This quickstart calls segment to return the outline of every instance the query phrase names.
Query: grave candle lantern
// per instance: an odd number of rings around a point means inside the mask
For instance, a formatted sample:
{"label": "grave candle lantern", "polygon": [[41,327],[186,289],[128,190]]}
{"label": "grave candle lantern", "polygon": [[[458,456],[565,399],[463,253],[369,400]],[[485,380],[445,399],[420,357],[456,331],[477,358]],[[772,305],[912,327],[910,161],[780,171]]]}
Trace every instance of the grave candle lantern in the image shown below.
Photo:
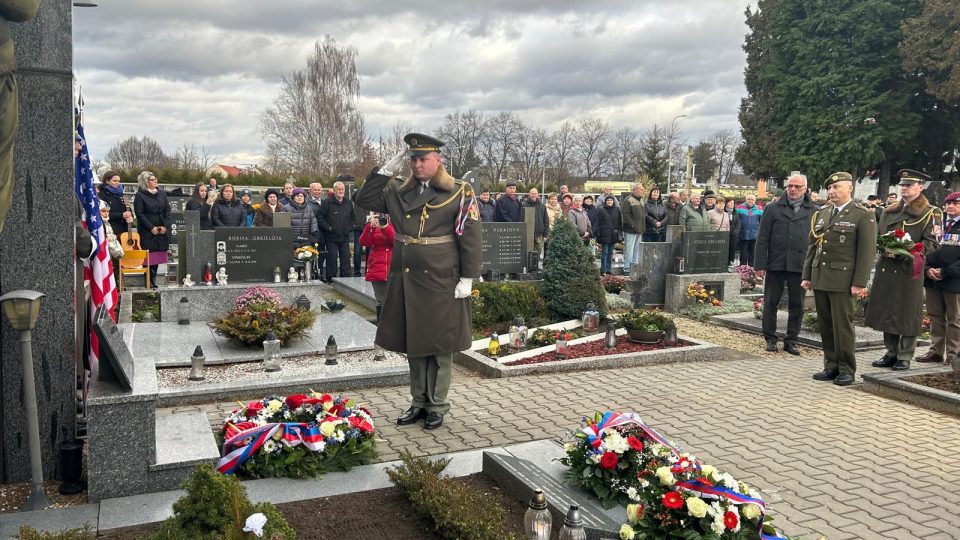
{"label": "grave candle lantern", "polygon": [[207,262],[203,267],[202,276],[202,282],[208,286],[212,286],[214,278],[213,268],[211,263]]}
{"label": "grave candle lantern", "polygon": [[524,515],[524,527],[525,535],[528,540],[549,540],[552,526],[552,517],[548,509],[543,490],[538,488],[529,502],[529,506]]}
{"label": "grave candle lantern", "polygon": [[325,365],[338,365],[338,353],[337,344],[333,335],[329,335],[325,350]]}
{"label": "grave candle lantern", "polygon": [[585,332],[590,333],[594,333],[598,331],[599,325],[599,314],[594,303],[589,301],[582,315],[582,325]]}
{"label": "grave candle lantern", "polygon": [[565,518],[564,523],[559,536],[559,540],[587,540],[586,532],[583,527],[583,521],[579,510],[579,506],[573,504],[570,508]]}
{"label": "grave candle lantern", "polygon": [[281,362],[280,341],[272,331],[268,332],[263,342],[263,358],[264,370],[268,372],[273,372],[281,370]]}
{"label": "grave candle lantern", "polygon": [[606,331],[605,339],[604,340],[606,350],[611,350],[615,349],[617,345],[616,329],[614,323],[611,322],[607,324]]}
{"label": "grave candle lantern", "polygon": [[192,381],[199,381],[205,379],[205,358],[201,346],[197,345],[191,359],[191,370],[188,378]]}
{"label": "grave candle lantern", "polygon": [[568,353],[568,342],[569,334],[560,333],[556,335],[555,344],[555,354],[557,359],[563,359],[567,357]]}
{"label": "grave candle lantern", "polygon": [[491,356],[497,356],[499,352],[500,346],[498,333],[494,332],[489,339],[488,350]]}

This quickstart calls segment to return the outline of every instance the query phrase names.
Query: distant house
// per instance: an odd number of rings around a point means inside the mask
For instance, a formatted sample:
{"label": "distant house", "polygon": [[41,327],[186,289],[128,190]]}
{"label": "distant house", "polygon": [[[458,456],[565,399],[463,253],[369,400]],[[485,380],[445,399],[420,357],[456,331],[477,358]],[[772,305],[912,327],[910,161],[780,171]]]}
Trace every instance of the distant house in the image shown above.
{"label": "distant house", "polygon": [[242,172],[240,168],[228,165],[219,164],[215,164],[206,170],[205,175],[208,176],[218,176],[223,179],[227,179],[231,177],[236,177],[240,176]]}
{"label": "distant house", "polygon": [[757,179],[753,178],[749,175],[743,174],[730,174],[723,186],[734,188],[753,188],[757,187]]}

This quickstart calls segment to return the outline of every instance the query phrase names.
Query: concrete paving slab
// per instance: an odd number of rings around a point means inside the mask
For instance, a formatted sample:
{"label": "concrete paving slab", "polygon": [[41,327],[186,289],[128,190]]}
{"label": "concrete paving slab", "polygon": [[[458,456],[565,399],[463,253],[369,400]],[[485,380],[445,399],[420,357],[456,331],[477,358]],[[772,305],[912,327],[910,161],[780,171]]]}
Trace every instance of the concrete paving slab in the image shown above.
{"label": "concrete paving slab", "polygon": [[162,492],[140,495],[107,499],[100,502],[100,517],[99,528],[101,532],[163,521],[173,514],[172,509],[173,503],[186,493],[182,490],[171,490]]}
{"label": "concrete paving slab", "polygon": [[375,296],[372,285],[362,277],[343,277],[339,278],[333,278],[333,287],[335,291],[370,309],[374,309],[376,304]]}
{"label": "concrete paving slab", "polygon": [[96,531],[99,523],[99,504],[87,504],[81,506],[49,509],[29,512],[20,512],[0,514],[0,539],[16,538],[21,525],[27,525],[40,531],[54,533],[67,529],[79,528],[88,523],[92,530]]}
{"label": "concrete paving slab", "polygon": [[[754,316],[752,312],[723,315],[710,317],[710,322],[724,326],[753,333],[762,334],[762,321]],[[855,326],[856,350],[861,350],[883,346],[883,336],[881,332],[862,326]],[[813,332],[801,327],[798,343],[812,347],[822,349],[822,342],[818,332]],[[788,314],[783,311],[778,311],[778,328],[786,328]],[[782,340],[783,334],[781,330],[778,335]]]}
{"label": "concrete paving slab", "polygon": [[214,461],[220,457],[220,453],[209,427],[208,419],[204,413],[198,411],[156,416],[156,465],[160,466],[178,463],[209,460]]}

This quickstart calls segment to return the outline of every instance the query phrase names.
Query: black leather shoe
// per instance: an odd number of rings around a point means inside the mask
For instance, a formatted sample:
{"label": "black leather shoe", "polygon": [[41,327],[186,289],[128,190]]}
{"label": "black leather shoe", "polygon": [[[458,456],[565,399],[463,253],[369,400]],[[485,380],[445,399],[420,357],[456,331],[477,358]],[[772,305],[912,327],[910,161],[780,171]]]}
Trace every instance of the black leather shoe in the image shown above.
{"label": "black leather shoe", "polygon": [[416,407],[411,407],[398,417],[396,423],[401,426],[412,424],[428,416],[427,412],[424,408]]}
{"label": "black leather shoe", "polygon": [[426,417],[424,424],[424,429],[429,430],[438,428],[442,425],[444,417],[442,413],[436,412],[430,412]]}
{"label": "black leather shoe", "polygon": [[892,371],[904,371],[910,368],[910,361],[897,361],[892,367]]}
{"label": "black leather shoe", "polygon": [[887,354],[883,354],[885,355],[878,360],[871,363],[872,367],[885,368],[889,368],[894,366],[897,362],[897,357],[891,357]]}
{"label": "black leather shoe", "polygon": [[784,351],[792,355],[800,355],[800,352],[795,343],[790,342],[784,344]]}
{"label": "black leather shoe", "polygon": [[838,370],[824,370],[813,375],[813,380],[824,381],[828,381],[836,379],[840,375]]}
{"label": "black leather shoe", "polygon": [[852,384],[855,380],[853,375],[847,374],[840,374],[833,380],[833,384],[840,386],[847,386]]}
{"label": "black leather shoe", "polygon": [[776,341],[766,341],[765,351],[770,352],[778,352],[777,343]]}

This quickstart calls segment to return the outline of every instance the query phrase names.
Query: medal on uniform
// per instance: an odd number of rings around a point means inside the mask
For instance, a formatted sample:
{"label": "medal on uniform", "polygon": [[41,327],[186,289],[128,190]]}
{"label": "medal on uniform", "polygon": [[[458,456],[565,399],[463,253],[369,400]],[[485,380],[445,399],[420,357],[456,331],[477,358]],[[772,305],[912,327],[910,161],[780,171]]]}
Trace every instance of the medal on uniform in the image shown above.
{"label": "medal on uniform", "polygon": [[846,243],[845,242],[845,235],[840,235],[839,238],[839,242],[842,244]]}
{"label": "medal on uniform", "polygon": [[822,218],[820,219],[819,219],[816,225],[816,229],[817,227],[818,229],[822,227],[824,223],[824,219]]}

